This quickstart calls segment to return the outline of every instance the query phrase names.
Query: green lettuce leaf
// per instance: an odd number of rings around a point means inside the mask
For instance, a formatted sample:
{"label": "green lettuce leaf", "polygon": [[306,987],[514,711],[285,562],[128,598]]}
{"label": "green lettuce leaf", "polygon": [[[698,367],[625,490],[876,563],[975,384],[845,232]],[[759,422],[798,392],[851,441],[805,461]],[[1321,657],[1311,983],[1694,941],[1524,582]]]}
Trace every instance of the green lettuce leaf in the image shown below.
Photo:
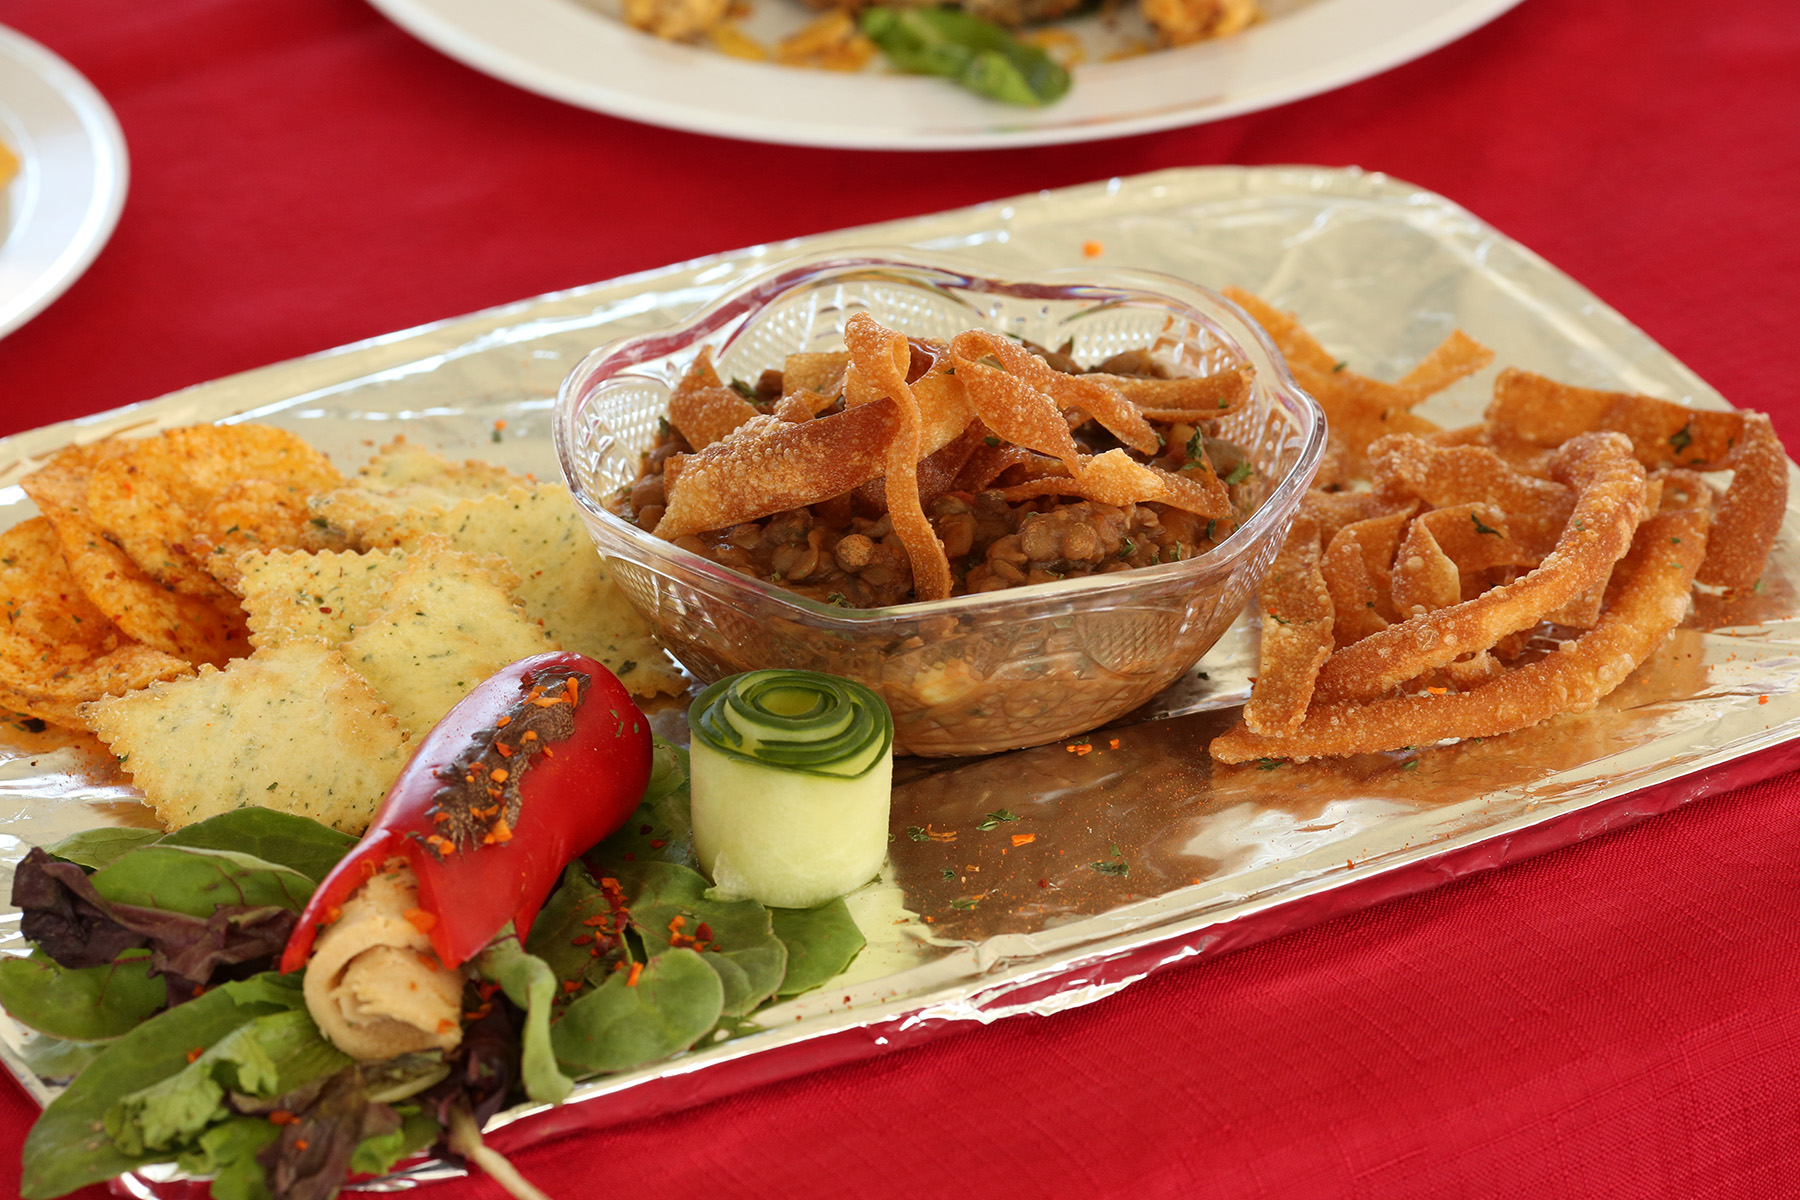
{"label": "green lettuce leaf", "polygon": [[558,1060],[576,1073],[621,1071],[683,1051],[715,1026],[721,1014],[724,996],[720,976],[691,949],[664,952],[646,964],[633,985],[629,970],[616,971],[597,987],[574,1000],[552,1027],[552,1040]]}
{"label": "green lettuce leaf", "polygon": [[227,1033],[182,1070],[120,1098],[105,1114],[105,1128],[115,1144],[127,1154],[174,1150],[198,1136],[204,1129],[230,1115],[224,1103],[227,1091],[262,1097],[282,1095],[349,1065],[351,1060],[322,1038],[307,1011],[297,1009],[257,1017]]}
{"label": "green lettuce leaf", "polygon": [[102,1041],[124,1035],[163,1006],[167,996],[164,982],[149,975],[149,951],[130,951],[118,963],[71,969],[62,967],[36,949],[29,956],[0,958],[0,1005],[25,1026],[53,1037],[81,1041]]}
{"label": "green lettuce leaf", "polygon": [[102,1181],[164,1156],[152,1152],[126,1153],[105,1134],[105,1114],[122,1099],[188,1068],[191,1051],[203,1051],[243,1024],[269,1013],[304,1008],[299,980],[263,975],[238,983],[226,983],[189,1002],[161,1012],[110,1043],[44,1111],[26,1138],[22,1159],[21,1194],[29,1200],[47,1200],[86,1185]]}
{"label": "green lettuce leaf", "polygon": [[249,805],[182,828],[163,837],[160,844],[239,852],[298,872],[317,884],[357,842],[356,838],[305,817]]}
{"label": "green lettuce leaf", "polygon": [[95,870],[108,865],[129,850],[158,841],[164,836],[162,831],[136,828],[99,828],[75,833],[47,847],[48,852],[58,858]]}
{"label": "green lettuce leaf", "polygon": [[131,850],[90,876],[95,890],[108,901],[176,912],[206,918],[224,905],[275,906],[299,912],[314,889],[315,881],[296,870],[236,851],[170,845],[165,841]]}
{"label": "green lettuce leaf", "polygon": [[813,909],[772,909],[771,914],[774,931],[787,948],[786,973],[777,991],[783,997],[795,995],[820,986],[847,969],[866,943],[866,939],[852,917],[843,898],[839,897]]}
{"label": "green lettuce leaf", "polygon": [[774,995],[786,971],[787,950],[772,928],[770,910],[753,900],[720,901],[706,898],[710,883],[697,872],[669,862],[618,862],[609,867],[626,890],[631,927],[639,933],[647,954],[654,955],[675,944],[676,935],[693,940],[703,924],[710,936],[700,958],[721,977],[723,1015],[743,1017]]}
{"label": "green lettuce leaf", "polygon": [[557,975],[544,960],[528,953],[510,931],[497,938],[476,958],[476,971],[489,982],[499,984],[509,1000],[526,1012],[526,1020],[521,1036],[520,1076],[528,1097],[536,1103],[560,1103],[573,1089],[573,1082],[557,1068],[550,1030],[553,1005],[561,992]]}

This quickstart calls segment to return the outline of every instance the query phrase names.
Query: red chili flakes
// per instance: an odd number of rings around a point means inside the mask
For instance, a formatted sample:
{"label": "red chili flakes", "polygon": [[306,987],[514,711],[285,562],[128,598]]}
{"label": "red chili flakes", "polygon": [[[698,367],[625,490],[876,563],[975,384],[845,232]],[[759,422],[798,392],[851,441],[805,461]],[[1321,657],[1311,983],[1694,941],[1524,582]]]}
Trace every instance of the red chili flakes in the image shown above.
{"label": "red chili flakes", "polygon": [[710,942],[713,938],[713,934],[708,924],[703,921],[696,926],[696,936],[702,940]]}
{"label": "red chili flakes", "polygon": [[450,1033],[457,1028],[457,1022],[448,1018],[444,1018],[439,1021],[437,1025],[437,1032],[441,1035]]}
{"label": "red chili flakes", "polygon": [[508,770],[504,768],[496,768],[489,772],[489,777],[491,781],[502,784],[509,778],[510,774]]}
{"label": "red chili flakes", "polygon": [[1011,842],[1014,847],[1025,845],[1035,841],[1036,835],[1031,833],[1020,833],[1011,835]]}
{"label": "red chili flakes", "polygon": [[303,1153],[309,1148],[310,1144],[307,1139],[301,1138],[295,1140],[294,1147],[297,1152]]}
{"label": "red chili flakes", "polygon": [[495,751],[504,758],[510,758],[513,752],[512,747],[504,742],[496,742],[494,746]]}
{"label": "red chili flakes", "polygon": [[1104,245],[1101,241],[1091,239],[1083,242],[1082,252],[1085,257],[1093,258],[1101,256],[1104,252]]}
{"label": "red chili flakes", "polygon": [[267,1119],[274,1125],[281,1126],[297,1124],[300,1118],[290,1111],[278,1108],[270,1112]]}
{"label": "red chili flakes", "polygon": [[495,724],[496,728],[503,728],[510,724],[512,719],[510,715],[503,714],[496,718]]}
{"label": "red chili flakes", "polygon": [[437,921],[436,915],[419,908],[413,908],[405,911],[403,915],[406,920],[422,933],[428,933],[434,928]]}
{"label": "red chili flakes", "polygon": [[571,944],[577,946],[584,946],[593,942],[594,938],[592,934],[580,934],[571,939]]}
{"label": "red chili flakes", "polygon": [[566,980],[561,983],[562,990],[566,993],[572,993],[578,989],[580,985],[578,980]]}
{"label": "red chili flakes", "polygon": [[1770,697],[1766,694],[1759,696],[1758,701],[1759,704],[1765,704],[1769,703]]}
{"label": "red chili flakes", "polygon": [[186,1061],[191,1064],[198,1060],[205,1052],[205,1047],[194,1047],[187,1052],[186,1057]]}
{"label": "red chili flakes", "polygon": [[636,987],[643,969],[643,963],[633,961],[629,969],[629,974],[626,983],[628,987]]}
{"label": "red chili flakes", "polygon": [[336,923],[342,917],[342,910],[340,906],[333,905],[328,908],[324,918],[327,925]]}
{"label": "red chili flakes", "polygon": [[654,849],[661,849],[666,845],[666,841],[663,839],[652,839],[649,844]]}

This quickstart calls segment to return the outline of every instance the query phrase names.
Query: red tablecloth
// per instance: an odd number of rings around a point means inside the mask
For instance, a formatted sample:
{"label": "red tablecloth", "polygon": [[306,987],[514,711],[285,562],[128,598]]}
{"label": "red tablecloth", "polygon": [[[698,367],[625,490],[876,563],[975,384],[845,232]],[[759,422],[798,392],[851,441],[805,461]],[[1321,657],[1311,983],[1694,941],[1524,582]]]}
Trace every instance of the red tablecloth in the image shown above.
{"label": "red tablecloth", "polygon": [[[0,17],[69,58],[115,106],[132,151],[132,192],[114,240],[64,298],[0,344],[0,434],[139,400],[219,375],[502,302],[745,245],[1161,167],[1216,163],[1360,164],[1444,193],[1567,270],[1740,405],[1768,409],[1791,446],[1800,447],[1792,345],[1800,306],[1800,11],[1788,0],[1698,6],[1670,0],[1533,0],[1420,62],[1332,94],[1210,126],[1069,148],[972,153],[848,153],[750,145],[658,130],[559,105],[486,78],[417,43],[358,0],[3,0]],[[519,1165],[555,1196],[798,1196],[1764,1196],[1800,1194],[1800,775],[1787,775],[1555,853],[1145,982],[1094,1006],[1046,1019],[1017,1019],[678,1114],[520,1153]],[[0,1193],[16,1190],[18,1146],[34,1110],[11,1083],[0,1084]],[[433,1188],[444,1199],[500,1194],[480,1178]]]}

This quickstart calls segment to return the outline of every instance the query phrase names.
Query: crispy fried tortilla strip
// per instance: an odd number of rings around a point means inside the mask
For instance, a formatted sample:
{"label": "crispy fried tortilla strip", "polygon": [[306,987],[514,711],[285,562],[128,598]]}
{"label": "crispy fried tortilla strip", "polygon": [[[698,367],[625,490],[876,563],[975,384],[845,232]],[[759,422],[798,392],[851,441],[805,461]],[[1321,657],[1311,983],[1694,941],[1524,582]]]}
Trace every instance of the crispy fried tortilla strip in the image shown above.
{"label": "crispy fried tortilla strip", "polygon": [[670,460],[681,465],[668,483],[668,505],[654,533],[668,540],[755,519],[834,497],[884,473],[886,447],[901,423],[895,402],[884,399],[800,424],[760,416],[702,452]]}
{"label": "crispy fried tortilla strip", "polygon": [[864,313],[856,313],[846,322],[845,339],[851,358],[850,373],[861,377],[893,401],[899,425],[887,447],[885,469],[888,516],[912,564],[915,598],[924,602],[949,597],[952,579],[945,550],[924,513],[919,492],[918,471],[922,418],[918,401],[905,379],[911,362],[911,351],[905,336],[882,327]]}
{"label": "crispy fried tortilla strip", "polygon": [[1244,722],[1259,733],[1275,735],[1290,733],[1304,721],[1319,669],[1334,649],[1334,613],[1332,597],[1321,569],[1321,547],[1318,526],[1303,516],[1295,521],[1279,553],[1260,583],[1258,595],[1262,613],[1258,675],[1251,696],[1243,711]]}
{"label": "crispy fried tortilla strip", "polygon": [[1377,517],[1344,525],[1331,537],[1321,566],[1333,602],[1335,646],[1343,647],[1382,630],[1398,618],[1392,594],[1393,561],[1413,510],[1411,506]]}
{"label": "crispy fried tortilla strip", "polygon": [[1392,581],[1393,603],[1398,614],[1408,617],[1446,607],[1463,601],[1465,577],[1500,567],[1536,567],[1554,547],[1554,540],[1547,544],[1513,537],[1508,516],[1493,505],[1478,502],[1451,506],[1421,514],[1411,522],[1395,555]]}
{"label": "crispy fried tortilla strip", "polygon": [[1750,588],[1758,581],[1785,514],[1788,491],[1788,463],[1786,453],[1767,416],[1745,411],[1742,435],[1724,462],[1735,472],[1714,520],[1711,548],[1698,576],[1700,582],[1735,589]]}
{"label": "crispy fried tortilla strip", "polygon": [[1620,432],[1630,438],[1638,460],[1648,468],[1672,467],[1706,471],[1730,469],[1734,475],[1715,519],[1711,557],[1697,576],[1702,583],[1735,588],[1752,586],[1759,576],[1784,514],[1788,487],[1787,457],[1766,415],[1747,410],[1727,411],[1697,409],[1647,396],[1574,387],[1528,372],[1508,369],[1499,375],[1486,417],[1497,437],[1535,446],[1554,445],[1566,430],[1595,428]]}
{"label": "crispy fried tortilla strip", "polygon": [[1584,434],[1559,448],[1553,468],[1559,479],[1574,489],[1578,499],[1561,539],[1540,566],[1512,585],[1493,588],[1477,597],[1431,613],[1416,615],[1335,653],[1320,671],[1317,694],[1321,702],[1372,698],[1424,672],[1493,645],[1506,634],[1532,627],[1547,614],[1585,592],[1626,552],[1646,502],[1645,473],[1631,453],[1628,441],[1618,434]]}
{"label": "crispy fried tortilla strip", "polygon": [[1221,518],[1233,514],[1228,490],[1212,471],[1173,473],[1132,460],[1123,449],[1116,448],[1096,456],[1081,456],[1076,477],[1051,476],[1002,489],[1001,494],[1010,503],[1042,495],[1073,495],[1122,508],[1134,503],[1157,502],[1208,518]]}
{"label": "crispy fried tortilla strip", "polygon": [[1595,705],[1658,648],[1688,610],[1690,589],[1707,543],[1708,517],[1704,506],[1662,512],[1639,526],[1629,555],[1619,564],[1617,594],[1594,628],[1557,652],[1464,692],[1435,695],[1427,693],[1370,701],[1314,704],[1299,728],[1284,736],[1260,735],[1243,722],[1212,742],[1211,753],[1219,762],[1236,763],[1268,758],[1306,759],[1430,745],[1445,739],[1490,736],[1524,728],[1558,714],[1584,712]]}
{"label": "crispy fried tortilla strip", "polygon": [[709,349],[704,347],[670,394],[668,402],[668,420],[697,452],[726,436],[734,430],[760,414],[754,405],[736,390],[722,383],[712,363]]}
{"label": "crispy fried tortilla strip", "polygon": [[1422,400],[1490,363],[1493,352],[1456,329],[1397,383],[1388,383],[1356,373],[1334,357],[1290,315],[1239,289],[1228,289],[1225,294],[1248,312],[1265,329],[1281,351],[1297,383],[1317,400],[1327,415],[1333,452],[1321,472],[1321,483],[1328,484],[1362,476],[1366,471],[1369,445],[1386,435],[1434,433],[1439,426],[1408,411]]}
{"label": "crispy fried tortilla strip", "polygon": [[1169,378],[1165,379],[1090,373],[1082,378],[1104,382],[1136,407],[1144,418],[1168,421],[1218,419],[1240,410],[1250,397],[1252,374],[1248,368],[1239,368],[1204,376]]}
{"label": "crispy fried tortilla strip", "polygon": [[[1085,412],[1127,446],[1146,454],[1154,454],[1160,449],[1157,436],[1132,402],[1104,376],[1070,374],[1053,369],[1047,362],[1012,340],[991,331],[971,330],[958,335],[950,344],[958,375],[981,358],[990,356],[1000,362],[1009,374],[1053,400],[1052,408],[1073,408]],[[1013,442],[1049,453],[1048,449],[1011,436],[991,419],[987,423]],[[988,416],[979,397],[971,397],[978,415]]]}

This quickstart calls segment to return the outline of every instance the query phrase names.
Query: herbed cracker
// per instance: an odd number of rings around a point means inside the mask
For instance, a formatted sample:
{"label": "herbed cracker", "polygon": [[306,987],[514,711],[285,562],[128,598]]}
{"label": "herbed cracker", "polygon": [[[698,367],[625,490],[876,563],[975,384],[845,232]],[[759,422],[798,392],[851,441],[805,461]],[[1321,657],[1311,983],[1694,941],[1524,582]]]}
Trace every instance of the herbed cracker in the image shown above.
{"label": "herbed cracker", "polygon": [[529,484],[530,480],[498,466],[476,460],[457,462],[398,437],[381,448],[351,483],[312,498],[311,509],[314,519],[327,529],[340,533],[365,549],[397,545],[396,530],[410,527],[409,514],[417,510],[446,510],[462,500]]}
{"label": "herbed cracker", "polygon": [[204,666],[196,677],[155,685],[129,695],[103,700],[83,707],[91,728],[113,751],[164,824],[172,829],[253,804],[311,818],[357,835],[364,830],[409,755],[402,733],[373,690],[331,649],[320,642],[296,642],[232,662],[222,671]]}
{"label": "herbed cracker", "polygon": [[517,594],[528,615],[540,622],[559,648],[585,654],[605,664],[635,695],[678,694],[686,683],[651,634],[649,627],[614,581],[584,529],[572,498],[564,486],[541,484],[464,500],[444,512],[415,511],[393,530],[394,545],[414,546],[439,533],[461,552],[504,557],[518,574]]}
{"label": "herbed cracker", "polygon": [[557,649],[541,627],[516,606],[506,582],[472,556],[441,550],[411,554],[381,601],[373,620],[359,628],[341,647],[346,660],[383,697],[402,729],[415,736],[423,734],[480,682],[513,661]]}
{"label": "herbed cracker", "polygon": [[239,559],[240,583],[253,646],[260,648],[300,640],[321,639],[334,646],[343,642],[368,621],[382,594],[391,586],[408,556],[402,550],[310,554],[298,550],[244,554]]}

